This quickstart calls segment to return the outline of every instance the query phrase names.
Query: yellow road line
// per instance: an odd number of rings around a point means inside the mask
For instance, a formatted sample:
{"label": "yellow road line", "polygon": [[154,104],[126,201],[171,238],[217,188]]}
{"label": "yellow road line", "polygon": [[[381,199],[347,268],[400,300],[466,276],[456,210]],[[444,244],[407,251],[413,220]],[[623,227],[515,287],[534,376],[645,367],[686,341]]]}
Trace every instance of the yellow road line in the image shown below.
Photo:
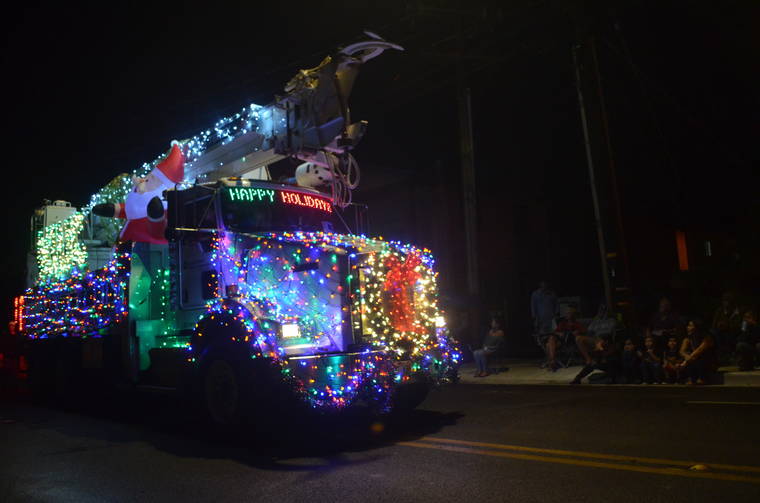
{"label": "yellow road line", "polygon": [[659,468],[592,461],[513,453],[509,452],[485,450],[466,447],[459,447],[451,445],[435,444],[430,444],[419,442],[401,442],[397,445],[449,451],[490,456],[570,465],[628,471],[655,474],[709,479],[729,481],[747,482],[760,485],[760,478],[732,474],[692,471],[674,468]]}
{"label": "yellow road line", "polygon": [[685,404],[695,404],[718,405],[760,405],[760,402],[753,402],[731,401],[686,401]]}
{"label": "yellow road line", "polygon": [[760,473],[760,467],[754,466],[735,465],[712,463],[701,461],[690,461],[628,456],[622,455],[551,449],[493,443],[467,441],[436,437],[422,437],[420,441],[462,445],[474,447],[483,447],[504,450],[508,450],[577,457],[582,458],[592,458],[637,463],[690,467],[697,464],[703,464],[716,469],[732,471]]}

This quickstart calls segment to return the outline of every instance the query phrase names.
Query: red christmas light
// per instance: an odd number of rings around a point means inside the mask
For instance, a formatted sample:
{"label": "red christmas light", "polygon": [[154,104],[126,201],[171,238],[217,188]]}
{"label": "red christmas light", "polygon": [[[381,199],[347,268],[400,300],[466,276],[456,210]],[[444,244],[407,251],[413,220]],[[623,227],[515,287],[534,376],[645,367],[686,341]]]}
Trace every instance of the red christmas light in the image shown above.
{"label": "red christmas light", "polygon": [[424,328],[417,323],[415,318],[414,291],[415,284],[421,275],[417,270],[422,261],[418,253],[410,253],[403,262],[395,255],[390,255],[384,263],[387,270],[385,281],[383,286],[390,309],[389,316],[394,329],[401,332],[410,332],[419,333],[424,332]]}

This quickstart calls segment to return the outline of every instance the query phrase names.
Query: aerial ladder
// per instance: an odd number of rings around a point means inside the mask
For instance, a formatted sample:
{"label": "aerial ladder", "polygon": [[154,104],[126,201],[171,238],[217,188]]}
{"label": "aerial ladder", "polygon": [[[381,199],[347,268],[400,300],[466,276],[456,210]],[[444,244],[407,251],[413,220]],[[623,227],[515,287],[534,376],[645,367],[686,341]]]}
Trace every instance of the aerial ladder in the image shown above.
{"label": "aerial ladder", "polygon": [[[301,70],[286,83],[283,95],[276,96],[273,103],[263,106],[250,104],[231,116],[221,119],[213,126],[181,142],[186,150],[188,161],[185,166],[185,186],[212,181],[227,177],[268,178],[267,166],[288,157],[303,161],[294,174],[298,184],[304,186],[329,186],[333,204],[344,208],[351,202],[351,191],[357,187],[359,180],[358,165],[351,152],[362,137],[367,127],[366,121],[353,122],[348,103],[360,66],[389,49],[404,50],[401,46],[387,41],[372,32],[365,31],[366,39],[341,48],[313,68]],[[160,159],[156,159],[153,163],[144,164],[144,169],[152,168]],[[96,204],[94,197],[87,210]]]}

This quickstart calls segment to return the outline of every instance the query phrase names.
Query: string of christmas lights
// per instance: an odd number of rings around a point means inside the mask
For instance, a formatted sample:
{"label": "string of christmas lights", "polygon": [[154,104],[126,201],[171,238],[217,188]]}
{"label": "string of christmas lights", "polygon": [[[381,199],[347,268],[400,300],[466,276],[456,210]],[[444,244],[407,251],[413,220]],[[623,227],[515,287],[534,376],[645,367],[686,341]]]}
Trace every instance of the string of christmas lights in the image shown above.
{"label": "string of christmas lights", "polygon": [[[287,232],[252,235],[217,233],[212,241],[212,264],[216,273],[211,275],[209,286],[216,294],[195,329],[199,341],[211,325],[231,331],[233,341],[250,345],[254,357],[268,357],[299,397],[318,409],[342,409],[362,397],[383,410],[390,409],[396,386],[419,376],[431,381],[443,380],[458,363],[460,356],[448,339],[437,302],[436,274],[431,252],[404,244],[359,236],[317,232]],[[130,254],[124,246],[105,268],[84,275],[77,266],[68,267],[69,278],[62,280],[52,274],[17,302],[22,313],[20,325],[31,338],[101,336],[108,327],[125,319]],[[42,253],[46,261],[78,261],[77,246],[83,215],[78,212],[67,224],[53,229]],[[151,276],[150,289],[157,292],[164,345],[185,346],[191,363],[199,356],[185,339],[167,342],[175,334],[174,319],[168,308],[171,284],[169,270],[159,269]],[[298,325],[297,335],[286,338],[273,327]],[[365,345],[350,353],[348,344],[353,343],[353,331]],[[67,253],[76,258],[63,260]]]}
{"label": "string of christmas lights", "polygon": [[[319,409],[341,409],[355,402],[358,397],[366,398],[380,410],[386,411],[390,408],[393,388],[394,368],[387,354],[373,352],[345,355],[331,355],[323,359],[305,358],[288,359],[273,327],[268,320],[258,318],[242,304],[228,299],[216,299],[210,302],[206,313],[201,318],[196,326],[196,337],[200,340],[213,330],[222,330],[237,343],[250,344],[253,358],[266,357],[277,367],[286,383],[290,385],[296,397]],[[194,352],[186,359],[190,362],[195,362],[198,354]],[[189,351],[193,351],[193,346],[188,346]]]}
{"label": "string of christmas lights", "polygon": [[[186,172],[191,172],[192,165],[208,150],[219,145],[224,145],[243,135],[254,131],[269,137],[280,134],[286,127],[286,120],[282,111],[273,105],[265,106],[250,104],[231,116],[225,117],[219,120],[210,128],[200,132],[192,137],[181,142],[187,157]],[[132,187],[131,176],[123,176],[116,179],[92,196],[89,202],[82,210],[88,214],[95,205],[103,203],[116,203],[124,201]],[[143,177],[153,170],[159,162],[163,159],[163,155],[150,162],[144,163],[132,172],[132,176]],[[192,184],[193,180],[186,179],[179,187],[183,188]]]}
{"label": "string of christmas lights", "polygon": [[[423,371],[441,378],[459,359],[459,353],[450,346],[438,309],[433,257],[428,250],[420,250],[412,246],[359,236],[314,232],[284,232],[251,236],[218,234],[213,241],[212,264],[221,273],[216,285],[217,296],[228,285],[235,285],[241,307],[245,305],[252,320],[245,329],[258,350],[280,364],[283,375],[293,379],[294,388],[316,408],[342,408],[361,396],[372,400],[383,408],[389,407],[394,383],[407,382],[413,373]],[[351,355],[329,355],[315,359],[288,358],[288,341],[254,338],[256,323],[265,317],[283,323],[297,323],[305,336],[298,339],[299,345],[309,347],[307,354],[346,350],[341,346],[346,307],[341,300],[346,293],[351,300],[354,318],[360,317],[369,348],[362,353]],[[227,320],[219,307],[222,299],[215,299],[202,319]],[[400,358],[416,360],[410,372],[398,371],[393,362]],[[338,264],[340,255],[352,258],[351,272],[342,277]],[[246,322],[240,307],[236,315],[233,309],[226,313]],[[357,274],[362,275],[360,288]]]}
{"label": "string of christmas lights", "polygon": [[119,251],[109,263],[101,269],[85,274],[76,272],[63,281],[53,281],[43,282],[25,292],[22,303],[23,307],[22,317],[25,334],[32,339],[75,336],[80,337],[101,336],[106,328],[123,320],[127,314],[126,302],[130,253],[126,251]]}
{"label": "string of christmas lights", "polygon": [[49,225],[38,231],[36,251],[40,280],[61,280],[73,272],[81,268],[87,262],[87,254],[86,249],[79,237],[83,227],[84,214],[77,212],[63,220]]}

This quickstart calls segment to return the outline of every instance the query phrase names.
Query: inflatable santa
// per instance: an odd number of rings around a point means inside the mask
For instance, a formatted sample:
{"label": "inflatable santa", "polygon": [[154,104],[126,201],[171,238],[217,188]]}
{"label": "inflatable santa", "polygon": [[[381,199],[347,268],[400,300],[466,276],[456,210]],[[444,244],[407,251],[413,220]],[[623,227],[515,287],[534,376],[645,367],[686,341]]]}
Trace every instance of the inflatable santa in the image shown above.
{"label": "inflatable santa", "polygon": [[133,177],[133,187],[123,203],[111,203],[99,204],[93,207],[93,213],[99,216],[123,218],[126,222],[119,236],[119,241],[128,241],[159,244],[166,244],[165,230],[167,224],[165,203],[161,198],[163,191],[172,188],[183,181],[185,157],[178,142],[173,141],[171,149],[166,157],[156,165],[154,169],[143,178]]}

